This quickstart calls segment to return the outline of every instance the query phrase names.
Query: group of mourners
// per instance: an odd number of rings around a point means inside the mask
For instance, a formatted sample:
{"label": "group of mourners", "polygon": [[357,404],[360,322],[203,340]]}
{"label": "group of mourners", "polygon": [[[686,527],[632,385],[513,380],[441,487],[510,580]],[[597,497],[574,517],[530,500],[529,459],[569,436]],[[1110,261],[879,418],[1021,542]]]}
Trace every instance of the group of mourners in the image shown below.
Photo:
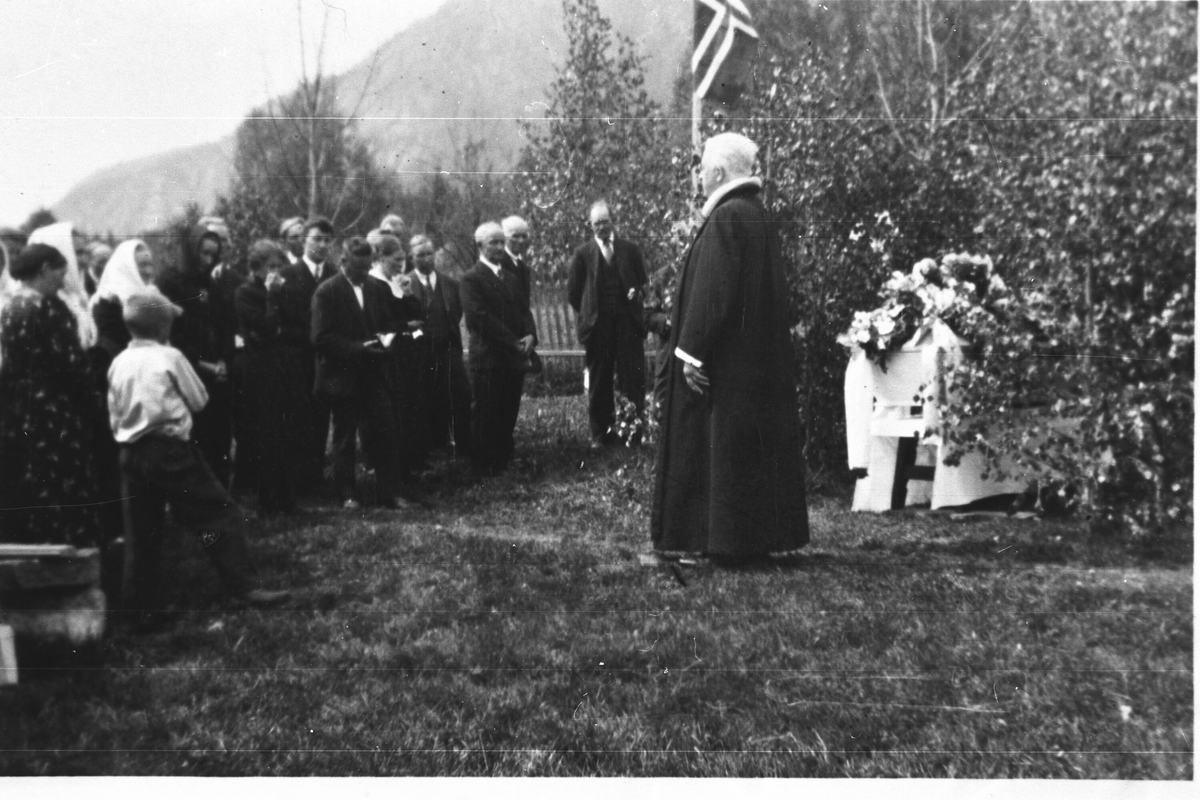
{"label": "group of mourners", "polygon": [[[403,220],[391,214],[366,236],[336,241],[334,227],[324,218],[284,220],[275,239],[254,241],[236,264],[227,227],[219,217],[204,217],[184,236],[170,265],[143,240],[82,245],[65,222],[35,230],[21,246],[0,249],[0,541],[126,547],[120,603],[150,625],[160,605],[164,513],[196,534],[230,594],[254,605],[278,603],[289,593],[260,587],[247,552],[246,514],[233,496],[255,495],[258,517],[293,513],[298,499],[331,493],[345,508],[426,506],[419,476],[439,452],[479,480],[500,473],[511,461],[525,375],[538,369],[537,334],[531,303],[530,228],[519,216],[482,224],[475,232],[478,260],[455,276],[437,268],[434,241],[422,234],[406,239]],[[653,544],[666,557],[685,552],[736,558],[796,549],[808,541],[799,430],[778,236],[757,197],[760,182],[751,176],[756,147],[740,134],[724,134],[709,141],[699,172],[709,200],[695,240],[682,262],[670,312],[647,301],[647,270],[637,245],[618,237],[608,204],[598,200],[589,211],[590,238],[570,259],[567,291],[585,353],[589,431],[595,449],[614,443],[615,389],[644,411],[646,331],[656,334],[660,343],[653,396],[662,418],[651,529]],[[332,483],[324,480],[331,441]]]}
{"label": "group of mourners", "polygon": [[[6,246],[0,288],[0,541],[108,547],[127,545],[121,602],[145,615],[159,607],[164,512],[197,535],[230,593],[252,604],[275,603],[287,594],[258,587],[246,549],[245,512],[233,495],[256,496],[258,518],[296,512],[298,499],[330,494],[349,510],[367,504],[396,509],[423,505],[418,476],[440,450],[477,477],[496,475],[509,464],[524,377],[535,357],[527,224],[517,216],[479,227],[481,261],[500,268],[491,278],[468,273],[460,282],[435,268],[435,243],[422,234],[403,242],[404,220],[390,214],[375,231],[337,243],[331,222],[322,218],[285,220],[276,239],[250,244],[242,264],[233,263],[228,229],[220,218],[204,217],[181,240],[177,259],[167,267],[143,240],[83,244],[66,222],[35,230],[10,259]],[[460,326],[466,307],[473,344],[468,378]],[[324,475],[332,435],[332,484]],[[359,480],[365,467],[374,480]]]}

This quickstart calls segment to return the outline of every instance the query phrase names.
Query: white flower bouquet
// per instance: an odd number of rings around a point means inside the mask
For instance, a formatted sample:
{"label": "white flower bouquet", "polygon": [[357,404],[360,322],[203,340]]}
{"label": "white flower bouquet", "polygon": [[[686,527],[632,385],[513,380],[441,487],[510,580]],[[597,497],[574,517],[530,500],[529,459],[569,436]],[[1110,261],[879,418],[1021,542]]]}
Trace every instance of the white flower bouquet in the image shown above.
{"label": "white flower bouquet", "polygon": [[928,258],[919,261],[909,273],[894,271],[881,290],[882,304],[874,310],[856,313],[848,330],[838,337],[838,342],[847,348],[860,347],[869,358],[882,364],[887,353],[894,352],[939,320],[963,337],[970,339],[986,315],[994,317],[1001,315],[1009,300],[1008,290],[1001,278],[994,274],[992,260],[986,256],[952,253],[943,257],[940,263]]}

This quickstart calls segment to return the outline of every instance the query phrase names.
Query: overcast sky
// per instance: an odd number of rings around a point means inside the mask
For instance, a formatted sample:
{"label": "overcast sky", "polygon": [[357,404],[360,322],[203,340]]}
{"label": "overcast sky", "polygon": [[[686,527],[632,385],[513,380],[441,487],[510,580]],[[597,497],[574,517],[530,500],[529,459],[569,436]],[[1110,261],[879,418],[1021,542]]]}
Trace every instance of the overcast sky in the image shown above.
{"label": "overcast sky", "polygon": [[[297,0],[0,0],[0,226],[20,224],[35,207],[53,205],[76,183],[102,167],[141,156],[213,140],[231,132],[251,107],[294,86],[301,70]],[[434,11],[444,0],[301,0],[307,42],[317,43],[324,9],[330,9],[325,61],[327,72],[338,73],[354,65],[403,28]]]}

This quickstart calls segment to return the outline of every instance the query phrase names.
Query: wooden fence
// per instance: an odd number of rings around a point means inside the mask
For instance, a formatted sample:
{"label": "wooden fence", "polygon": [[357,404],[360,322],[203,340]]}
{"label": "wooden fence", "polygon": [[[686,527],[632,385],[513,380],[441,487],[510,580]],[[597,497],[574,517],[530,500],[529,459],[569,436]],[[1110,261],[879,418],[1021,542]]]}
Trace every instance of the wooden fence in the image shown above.
{"label": "wooden fence", "polygon": [[582,358],[585,353],[577,338],[575,313],[567,301],[565,283],[551,283],[532,286],[531,305],[539,340],[538,353],[544,356]]}

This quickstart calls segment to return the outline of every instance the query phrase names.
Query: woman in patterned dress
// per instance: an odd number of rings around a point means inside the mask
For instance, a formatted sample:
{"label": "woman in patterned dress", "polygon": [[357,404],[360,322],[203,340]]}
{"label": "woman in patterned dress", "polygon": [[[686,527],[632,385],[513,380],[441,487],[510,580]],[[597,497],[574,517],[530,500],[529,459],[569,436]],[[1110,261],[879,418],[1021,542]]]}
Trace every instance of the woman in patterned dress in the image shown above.
{"label": "woman in patterned dress", "polygon": [[71,544],[78,547],[95,545],[98,527],[92,433],[87,421],[100,401],[90,383],[85,356],[79,340],[75,316],[59,296],[67,269],[67,259],[55,248],[42,244],[28,245],[8,268],[15,285],[0,315],[0,540],[10,542]]}

